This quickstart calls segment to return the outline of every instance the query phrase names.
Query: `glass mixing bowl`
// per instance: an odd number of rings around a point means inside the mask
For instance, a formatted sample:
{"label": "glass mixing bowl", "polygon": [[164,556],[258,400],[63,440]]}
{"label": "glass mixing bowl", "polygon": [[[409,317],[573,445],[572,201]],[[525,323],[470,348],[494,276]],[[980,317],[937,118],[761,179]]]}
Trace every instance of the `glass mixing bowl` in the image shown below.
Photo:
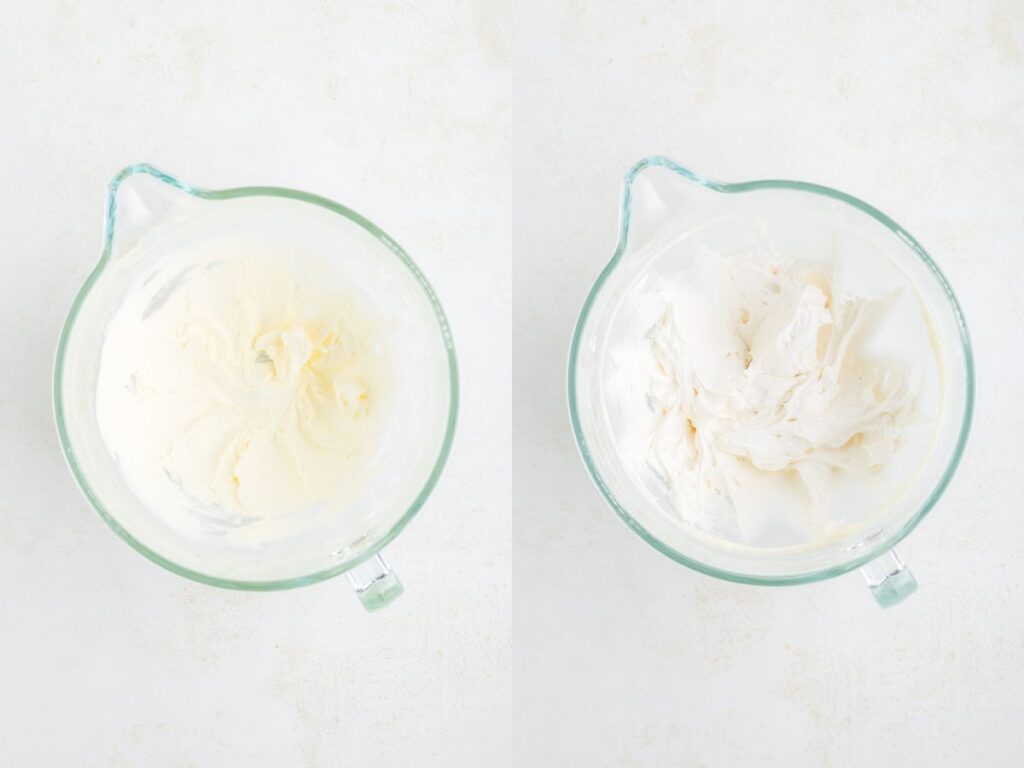
{"label": "glass mixing bowl", "polygon": [[[420,509],[437,482],[450,451],[455,428],[458,399],[456,356],[447,320],[436,295],[421,271],[390,237],[359,214],[322,197],[279,187],[250,187],[216,191],[190,186],[148,165],[133,165],[118,173],[108,188],[104,245],[100,260],[75,298],[60,337],[54,373],[54,408],[59,437],[70,469],[86,498],[113,530],[140,553],[173,572],[207,584],[249,590],[281,589],[310,584],[346,571],[363,605],[372,610],[395,599],[403,589],[380,553]],[[339,512],[266,543],[245,544],[218,530],[191,536],[147,510],[122,475],[101,434],[96,411],[97,376],[105,330],[129,291],[152,275],[164,259],[180,248],[219,239],[248,238],[285,255],[298,249],[328,255],[392,323],[398,379],[392,401],[394,409],[374,460],[381,468],[358,499]]]}
{"label": "glass mixing bowl", "polygon": [[[860,567],[874,596],[883,607],[899,602],[916,589],[916,581],[893,549],[936,504],[954,473],[965,446],[973,411],[974,379],[971,348],[965,320],[949,283],[919,243],[889,217],[862,201],[833,189],[800,182],[772,180],[725,184],[705,178],[664,157],[648,157],[632,167],[624,179],[617,249],[587,296],[574,332],[568,363],[568,398],[572,426],[585,466],[607,502],[631,529],[663,554],[702,573],[737,582],[764,585],[792,585],[829,578]],[[657,484],[623,456],[624,412],[616,397],[616,357],[621,351],[636,347],[649,325],[644,326],[643,294],[657,280],[705,247],[721,253],[735,252],[754,245],[767,232],[780,253],[832,250],[852,259],[889,259],[915,288],[932,320],[933,344],[940,370],[938,418],[928,456],[894,505],[866,516],[866,523],[849,534],[809,546],[753,546],[724,539],[684,523],[671,508],[668,495],[651,489]]]}

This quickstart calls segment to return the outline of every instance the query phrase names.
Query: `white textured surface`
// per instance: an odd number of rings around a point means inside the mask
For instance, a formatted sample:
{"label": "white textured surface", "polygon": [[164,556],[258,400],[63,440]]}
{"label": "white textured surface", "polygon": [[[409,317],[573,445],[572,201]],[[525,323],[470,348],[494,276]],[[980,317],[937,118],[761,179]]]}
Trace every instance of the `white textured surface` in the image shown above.
{"label": "white textured surface", "polygon": [[[0,764],[11,765],[138,766],[696,766],[1017,765],[1024,746],[1024,571],[1018,464],[1024,443],[1020,326],[1024,319],[1024,15],[1018,3],[808,2],[767,4],[559,3],[430,6],[401,3],[110,3],[105,10],[74,3],[20,2],[6,9],[0,33],[0,158],[6,278],[0,286],[4,364],[0,387]],[[604,506],[578,461],[564,414],[564,360],[571,327],[584,294],[614,246],[619,179],[634,159],[663,152],[719,178],[793,177],[838,186],[890,212],[933,252],[959,292],[974,334],[979,374],[977,419],[965,463],[939,508],[900,549],[921,582],[921,591],[899,609],[879,611],[856,576],[801,588],[763,590],[712,581],[674,565],[627,531]],[[147,160],[206,187],[267,183],[308,189],[349,204],[393,234],[425,268],[449,311],[459,347],[464,393],[460,430],[448,471],[425,510],[389,551],[408,590],[398,603],[377,615],[364,614],[343,579],[276,595],[233,593],[188,583],[146,562],[106,529],[76,491],[57,448],[48,397],[52,352],[63,313],[99,251],[103,187],[120,165]]]}

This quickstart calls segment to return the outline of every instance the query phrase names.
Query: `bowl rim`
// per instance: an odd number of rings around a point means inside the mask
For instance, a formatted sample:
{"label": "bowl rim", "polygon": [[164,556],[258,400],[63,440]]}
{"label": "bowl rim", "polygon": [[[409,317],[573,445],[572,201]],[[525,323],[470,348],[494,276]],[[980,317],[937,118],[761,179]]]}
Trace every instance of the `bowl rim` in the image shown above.
{"label": "bowl rim", "polygon": [[[955,473],[965,449],[973,417],[975,393],[975,377],[972,346],[963,311],[950,284],[938,266],[917,240],[891,218],[876,208],[858,198],[830,187],[801,181],[770,179],[731,183],[718,182],[690,170],[667,156],[647,156],[635,163],[624,176],[621,198],[619,234],[615,252],[588,292],[575,325],[569,350],[567,370],[568,409],[576,445],[587,471],[600,493],[622,521],[652,547],[679,563],[701,573],[728,581],[752,585],[779,586],[810,583],[835,577],[853,570],[875,559],[893,548],[915,528],[939,500]],[[663,168],[712,191],[728,194],[777,189],[805,192],[833,199],[851,206],[872,217],[900,238],[921,259],[942,288],[956,320],[965,363],[966,396],[957,440],[946,469],[929,495],[915,513],[903,526],[859,556],[839,565],[799,574],[778,576],[762,576],[733,571],[708,565],[680,552],[651,534],[617,499],[599,472],[590,452],[581,424],[577,399],[577,371],[582,334],[597,296],[625,253],[629,238],[632,210],[632,186],[638,175],[646,168]]]}
{"label": "bowl rim", "polygon": [[[53,379],[53,401],[54,417],[63,454],[77,485],[91,506],[117,535],[143,556],[173,573],[207,585],[250,591],[267,591],[294,588],[326,580],[351,569],[373,557],[392,541],[420,510],[438,482],[450,454],[455,434],[460,398],[458,367],[453,338],[447,317],[433,288],[421,270],[396,241],[362,215],[351,209],[322,196],[289,188],[270,186],[250,186],[215,190],[190,185],[146,162],[126,166],[114,176],[107,189],[103,246],[100,259],[76,294],[62,327],[55,356]],[[378,541],[356,557],[306,575],[270,580],[227,579],[183,566],[153,550],[126,530],[98,498],[81,468],[67,430],[63,398],[66,345],[82,305],[103,272],[110,265],[116,216],[116,197],[118,189],[124,180],[136,174],[145,174],[194,197],[205,200],[223,200],[248,197],[277,197],[313,204],[346,218],[365,230],[386,247],[413,276],[431,304],[447,355],[449,382],[448,414],[444,437],[430,474],[419,492],[404,513]]]}

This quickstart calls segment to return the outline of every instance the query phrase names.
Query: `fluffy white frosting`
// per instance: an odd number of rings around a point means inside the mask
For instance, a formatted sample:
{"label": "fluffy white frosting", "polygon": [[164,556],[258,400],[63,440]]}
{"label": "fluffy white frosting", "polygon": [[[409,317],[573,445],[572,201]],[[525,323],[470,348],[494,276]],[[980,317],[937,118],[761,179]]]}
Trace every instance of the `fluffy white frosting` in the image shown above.
{"label": "fluffy white frosting", "polygon": [[844,292],[840,270],[833,263],[790,263],[763,249],[727,257],[708,252],[701,255],[691,284],[661,291],[664,310],[650,333],[647,396],[656,418],[649,440],[648,462],[669,486],[673,502],[683,516],[738,540],[740,519],[755,514],[758,490],[783,477],[803,487],[810,528],[825,531],[830,493],[836,474],[861,475],[881,470],[900,451],[904,430],[914,419],[920,389],[907,362],[876,352],[878,336],[885,335],[899,289],[869,299]]}

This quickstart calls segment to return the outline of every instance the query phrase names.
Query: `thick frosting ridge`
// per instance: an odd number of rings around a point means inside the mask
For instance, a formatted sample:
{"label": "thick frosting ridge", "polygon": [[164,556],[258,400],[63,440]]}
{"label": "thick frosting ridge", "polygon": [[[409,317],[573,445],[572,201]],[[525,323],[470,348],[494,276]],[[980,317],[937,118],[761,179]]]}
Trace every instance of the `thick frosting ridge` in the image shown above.
{"label": "thick frosting ridge", "polygon": [[902,446],[904,428],[915,418],[919,387],[909,366],[889,356],[876,354],[873,347],[902,288],[869,299],[844,292],[840,268],[835,263],[786,261],[763,249],[726,257],[709,251],[701,254],[695,267],[697,290],[663,290],[661,317],[651,330],[647,398],[657,417],[649,440],[648,462],[668,484],[674,503],[683,515],[708,527],[736,536],[738,499],[747,498],[767,476],[791,476],[804,489],[811,528],[823,528],[834,473],[867,474],[884,467]]}

